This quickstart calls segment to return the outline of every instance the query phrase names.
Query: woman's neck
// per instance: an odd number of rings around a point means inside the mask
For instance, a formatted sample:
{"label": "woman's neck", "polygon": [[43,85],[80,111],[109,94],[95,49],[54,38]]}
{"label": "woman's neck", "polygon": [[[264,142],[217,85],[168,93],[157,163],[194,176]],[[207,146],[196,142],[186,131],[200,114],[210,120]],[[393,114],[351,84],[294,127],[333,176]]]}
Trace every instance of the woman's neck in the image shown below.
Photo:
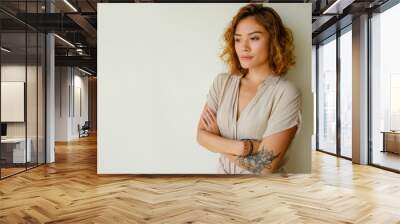
{"label": "woman's neck", "polygon": [[273,75],[271,69],[267,65],[261,67],[261,66],[249,69],[248,73],[245,76],[246,79],[253,83],[260,83],[264,81],[268,76]]}

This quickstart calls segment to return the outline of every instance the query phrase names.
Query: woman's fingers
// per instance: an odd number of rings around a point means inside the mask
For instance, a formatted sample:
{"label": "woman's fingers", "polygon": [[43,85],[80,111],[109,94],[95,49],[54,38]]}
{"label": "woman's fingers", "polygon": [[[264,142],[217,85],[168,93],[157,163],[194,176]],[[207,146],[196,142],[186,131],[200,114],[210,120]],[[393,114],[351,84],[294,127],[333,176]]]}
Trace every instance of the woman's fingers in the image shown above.
{"label": "woman's fingers", "polygon": [[207,125],[207,129],[210,130],[211,130],[211,129],[213,125],[213,123],[212,119],[211,119],[209,114],[205,111],[204,112],[203,119],[204,121]]}
{"label": "woman's fingers", "polygon": [[201,122],[203,123],[207,130],[211,131],[215,131],[215,130],[217,127],[217,120],[215,115],[213,111],[206,105],[205,106],[202,113],[201,118],[202,121]]}
{"label": "woman's fingers", "polygon": [[211,117],[211,116],[208,111],[205,111],[205,117],[208,124],[211,125],[214,123]]}
{"label": "woman's fingers", "polygon": [[209,124],[207,120],[206,112],[207,111],[203,110],[201,117],[207,124]]}
{"label": "woman's fingers", "polygon": [[216,118],[214,112],[210,111],[212,110],[208,108],[207,112],[208,110],[208,113],[213,121],[214,122],[216,123]]}
{"label": "woman's fingers", "polygon": [[205,110],[206,115],[212,120],[213,116],[212,118],[212,113],[209,107],[206,107]]}
{"label": "woman's fingers", "polygon": [[208,125],[202,116],[201,121],[201,122],[204,128],[205,127],[207,129],[208,129]]}

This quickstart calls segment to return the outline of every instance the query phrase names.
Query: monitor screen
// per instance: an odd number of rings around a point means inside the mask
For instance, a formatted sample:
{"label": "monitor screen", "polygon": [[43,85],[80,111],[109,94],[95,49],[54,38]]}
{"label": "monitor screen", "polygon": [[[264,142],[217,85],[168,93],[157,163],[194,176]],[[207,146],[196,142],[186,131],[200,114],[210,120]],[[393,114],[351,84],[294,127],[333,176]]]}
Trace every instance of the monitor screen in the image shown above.
{"label": "monitor screen", "polygon": [[1,123],[1,136],[7,136],[7,124],[5,123]]}

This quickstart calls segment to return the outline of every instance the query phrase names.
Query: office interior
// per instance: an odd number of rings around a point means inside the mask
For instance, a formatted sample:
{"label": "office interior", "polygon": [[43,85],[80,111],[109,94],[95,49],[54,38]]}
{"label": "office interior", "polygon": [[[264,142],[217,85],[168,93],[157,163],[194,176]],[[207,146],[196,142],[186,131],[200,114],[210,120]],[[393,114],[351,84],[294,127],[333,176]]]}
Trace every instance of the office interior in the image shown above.
{"label": "office interior", "polygon": [[[87,135],[89,131],[96,134],[96,121],[95,117],[96,109],[96,41],[85,34],[83,29],[70,18],[68,14],[62,18],[60,13],[70,11],[69,5],[61,1],[2,1],[0,5],[1,73],[1,117],[0,178],[3,179],[41,165],[55,162],[54,143],[75,140]],[[93,29],[91,35],[95,37],[95,29],[87,22],[88,27]],[[77,21],[84,19],[81,15],[75,15]],[[96,22],[94,14],[92,21]]]}
{"label": "office interior", "polygon": [[[156,1],[46,0],[1,0],[0,5],[0,40],[1,52],[0,57],[1,107],[0,183],[4,186],[14,178],[24,177],[28,178],[34,170],[57,165],[59,155],[65,158],[81,149],[77,142],[89,140],[95,142],[97,129],[96,116],[97,112],[96,43],[97,18],[96,11],[98,3],[160,3],[167,4],[174,1]],[[306,0],[271,1],[228,1],[234,3],[275,3],[279,2],[312,4],[312,49],[313,61],[312,68],[314,104],[314,115],[313,156],[318,155],[329,156],[339,162],[329,164],[333,170],[340,161],[350,161],[353,166],[362,165],[373,169],[367,172],[386,172],[396,176],[400,171],[400,73],[400,66],[397,55],[400,50],[400,32],[396,28],[400,20],[400,2],[396,0]],[[216,2],[221,3],[226,1],[195,1],[206,3]],[[61,151],[69,144],[73,144],[67,151]],[[91,159],[96,157],[95,150],[92,150]],[[71,160],[71,168],[75,164]]]}

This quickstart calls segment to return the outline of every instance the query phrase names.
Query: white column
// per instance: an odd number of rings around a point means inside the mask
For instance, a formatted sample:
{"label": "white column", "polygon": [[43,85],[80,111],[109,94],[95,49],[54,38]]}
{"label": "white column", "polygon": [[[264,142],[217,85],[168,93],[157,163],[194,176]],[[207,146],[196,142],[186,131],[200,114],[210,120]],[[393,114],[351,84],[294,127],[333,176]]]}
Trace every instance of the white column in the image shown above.
{"label": "white column", "polygon": [[47,52],[46,50],[47,70],[46,74],[47,90],[46,95],[47,99],[46,118],[46,131],[47,129],[46,136],[46,142],[47,146],[46,151],[46,163],[51,163],[55,161],[55,147],[54,143],[55,127],[55,70],[54,72],[55,64],[55,57],[54,50],[55,46],[54,41],[54,34],[47,34],[46,38]]}
{"label": "white column", "polygon": [[367,37],[368,33],[368,15],[361,15],[361,16],[353,20],[352,29],[352,60],[353,64],[352,69],[353,74],[352,85],[352,92],[353,96],[352,105],[352,161],[358,164],[368,164],[368,41]]}
{"label": "white column", "polygon": [[[55,47],[54,34],[50,33],[46,35],[46,97],[46,163],[51,163],[55,162],[55,146],[54,142],[55,128]],[[50,1],[46,1],[47,12],[54,12],[54,7]]]}

